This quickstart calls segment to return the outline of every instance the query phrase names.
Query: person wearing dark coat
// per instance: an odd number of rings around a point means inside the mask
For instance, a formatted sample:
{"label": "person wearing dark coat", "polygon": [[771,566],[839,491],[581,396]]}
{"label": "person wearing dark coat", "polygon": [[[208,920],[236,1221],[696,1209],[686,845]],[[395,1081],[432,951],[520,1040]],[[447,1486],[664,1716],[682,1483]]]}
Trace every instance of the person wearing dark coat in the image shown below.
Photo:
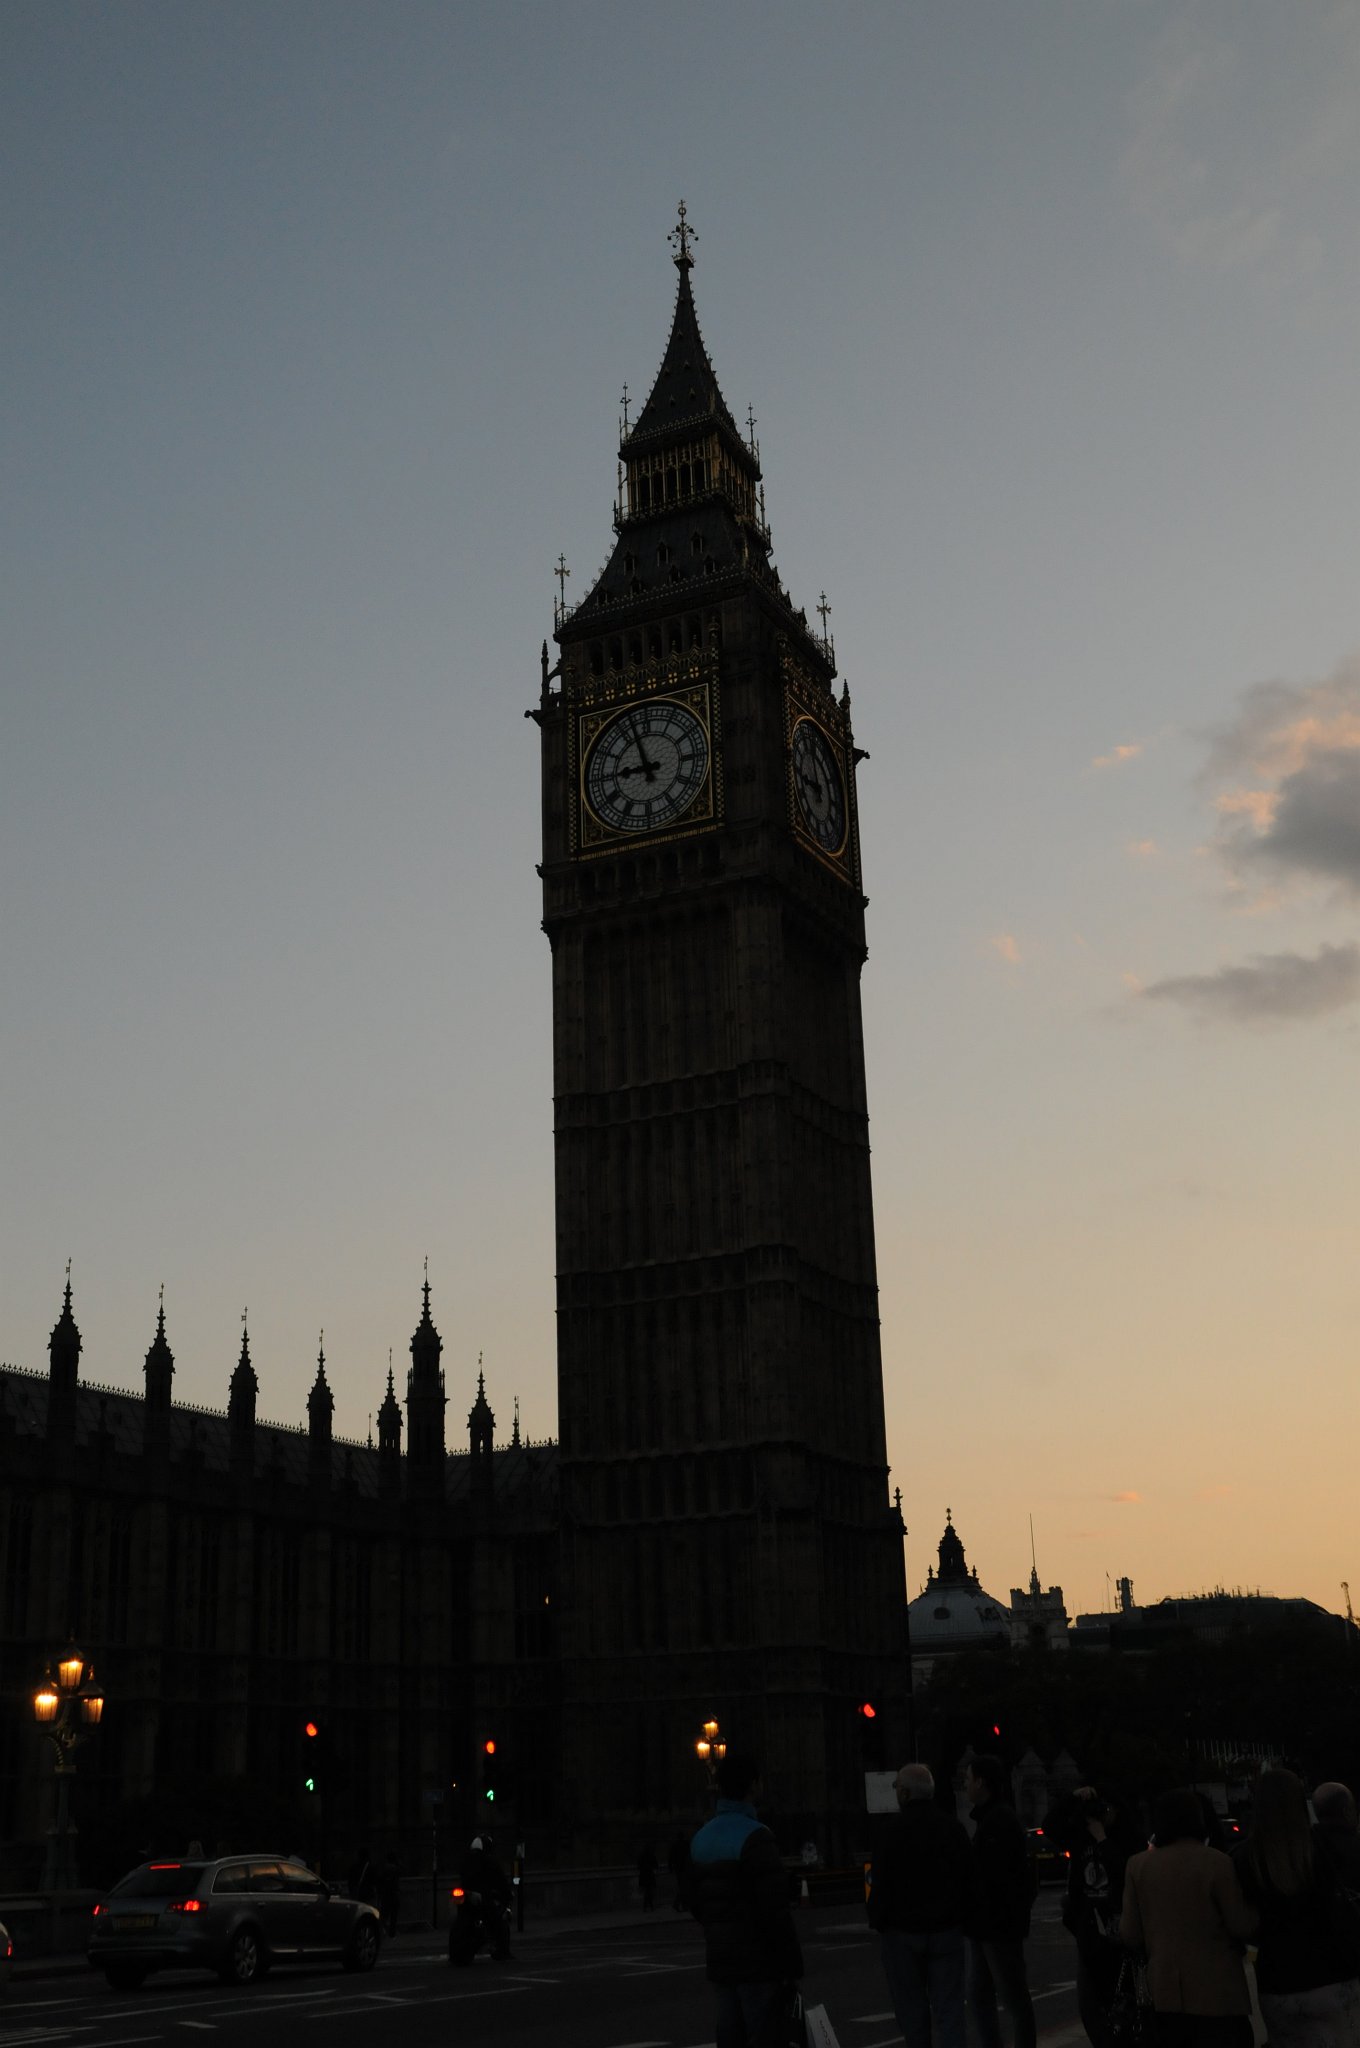
{"label": "person wearing dark coat", "polygon": [[879,1935],[883,1966],[898,2025],[908,2048],[965,2048],[964,1927],[972,1896],[971,1844],[961,1823],[934,1804],[934,1777],[925,1764],[905,1764],[895,1779],[899,1811],[875,1842],[868,1915]]}
{"label": "person wearing dark coat", "polygon": [[1315,1787],[1312,1797],[1317,1847],[1346,1889],[1360,1894],[1360,1816],[1357,1812],[1357,1802],[1349,1787],[1340,1781],[1324,1781]]}
{"label": "person wearing dark coat", "polygon": [[1329,2048],[1360,2043],[1360,1927],[1343,1891],[1345,1882],[1310,1822],[1303,1783],[1288,1769],[1267,1769],[1256,1780],[1251,1831],[1234,1859],[1245,1897],[1258,1914],[1256,1973],[1262,2014],[1272,2048]]}
{"label": "person wearing dark coat", "polygon": [[1011,2015],[1014,2048],[1036,2048],[1036,2023],[1026,1972],[1025,1948],[1036,1884],[1023,1827],[1005,1798],[1006,1772],[998,1756],[976,1756],[964,1771],[964,1791],[972,1810],[973,1897],[966,1926],[968,1938],[968,2000],[982,2048],[1003,2048],[998,2007],[1003,2005]]}
{"label": "person wearing dark coat", "polygon": [[707,1976],[716,1989],[716,2048],[785,2048],[789,1988],[803,1976],[803,1960],[790,1909],[790,1883],[773,1833],[757,1819],[756,1803],[761,1789],[759,1767],[752,1755],[729,1751],[717,1768],[718,1795],[714,1817],[695,1834],[689,1849],[688,1901],[705,1934]]}
{"label": "person wearing dark coat", "polygon": [[1110,2016],[1125,1956],[1118,1929],[1128,1857],[1146,1845],[1127,1824],[1116,1800],[1103,1797],[1093,1786],[1083,1786],[1047,1814],[1045,1824],[1048,1836],[1069,1853],[1067,1890],[1062,1909],[1063,1924],[1074,1937],[1077,1955],[1077,1998],[1080,2020],[1093,2048],[1111,2048]]}
{"label": "person wearing dark coat", "polygon": [[479,1894],[487,1904],[485,1918],[492,1937],[491,1954],[496,1961],[510,1959],[510,1907],[513,1895],[511,1884],[495,1853],[493,1841],[488,1833],[474,1838],[461,1860],[460,1874],[466,1892]]}

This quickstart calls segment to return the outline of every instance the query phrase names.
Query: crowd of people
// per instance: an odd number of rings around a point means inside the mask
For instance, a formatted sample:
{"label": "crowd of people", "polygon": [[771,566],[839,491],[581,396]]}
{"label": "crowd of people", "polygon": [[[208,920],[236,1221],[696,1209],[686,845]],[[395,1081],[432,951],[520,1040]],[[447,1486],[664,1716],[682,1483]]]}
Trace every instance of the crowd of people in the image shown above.
{"label": "crowd of people", "polygon": [[[1311,1791],[1288,1769],[1269,1769],[1256,1779],[1249,1829],[1231,1849],[1210,1804],[1191,1788],[1163,1792],[1147,1817],[1135,1801],[1111,1790],[1083,1786],[1048,1817],[1047,1830],[1070,1857],[1061,1917],[1075,1944],[1078,2011],[1093,2048],[1360,2048],[1360,1843],[1356,1800],[1344,1783],[1322,1782]],[[1008,1775],[999,1757],[977,1756],[964,1769],[972,1832],[956,1816],[952,1790],[942,1804],[927,1766],[907,1763],[895,1778],[898,1808],[875,1841],[868,1908],[898,2026],[910,2048],[1003,2048],[1002,2013],[1008,2017],[1011,2048],[1036,2048],[1036,2025],[1025,1956],[1038,1880],[1024,1830],[1008,1799]],[[754,1757],[730,1753],[720,1768],[715,1815],[689,1844],[684,1896],[703,1925],[717,2005],[716,2048],[787,2048],[791,1990],[804,1974],[787,1877],[773,1833],[758,1820],[759,1774]]]}

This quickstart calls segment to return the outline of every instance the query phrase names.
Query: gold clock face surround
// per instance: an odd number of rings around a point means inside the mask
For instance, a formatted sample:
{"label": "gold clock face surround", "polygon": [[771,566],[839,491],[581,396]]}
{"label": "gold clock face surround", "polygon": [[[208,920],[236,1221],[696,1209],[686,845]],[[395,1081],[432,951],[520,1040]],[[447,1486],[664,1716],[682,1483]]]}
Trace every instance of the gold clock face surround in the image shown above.
{"label": "gold clock face surround", "polygon": [[602,724],[591,740],[583,762],[581,784],[583,800],[594,820],[612,834],[641,837],[679,825],[709,782],[712,754],[710,737],[702,718],[677,698],[660,696],[628,704]]}
{"label": "gold clock face surround", "polygon": [[822,852],[835,858],[845,851],[848,823],[848,810],[844,778],[837,754],[823,729],[813,718],[805,715],[796,718],[790,740],[790,762],[799,825]]}

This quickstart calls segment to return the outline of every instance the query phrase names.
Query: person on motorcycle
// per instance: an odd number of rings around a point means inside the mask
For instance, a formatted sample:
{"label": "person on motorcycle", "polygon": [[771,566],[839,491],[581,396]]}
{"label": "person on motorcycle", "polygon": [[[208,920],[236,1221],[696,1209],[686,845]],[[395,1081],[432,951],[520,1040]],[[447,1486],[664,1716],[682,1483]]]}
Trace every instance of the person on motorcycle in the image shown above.
{"label": "person on motorcycle", "polygon": [[512,1890],[509,1880],[496,1857],[491,1836],[484,1833],[475,1837],[462,1861],[461,1874],[465,1893],[469,1896],[480,1895],[481,1905],[477,1910],[485,1927],[492,1955],[496,1960],[508,1959],[510,1955],[509,1939]]}

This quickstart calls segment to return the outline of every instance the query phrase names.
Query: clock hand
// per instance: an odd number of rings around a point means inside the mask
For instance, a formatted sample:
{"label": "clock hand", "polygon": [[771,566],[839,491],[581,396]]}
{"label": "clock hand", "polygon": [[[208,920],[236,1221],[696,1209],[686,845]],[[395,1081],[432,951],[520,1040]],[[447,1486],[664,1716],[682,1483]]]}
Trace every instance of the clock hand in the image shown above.
{"label": "clock hand", "polygon": [[635,719],[630,719],[630,731],[637,747],[642,770],[646,775],[649,782],[655,779],[660,764],[648,760],[645,749],[645,742]]}

